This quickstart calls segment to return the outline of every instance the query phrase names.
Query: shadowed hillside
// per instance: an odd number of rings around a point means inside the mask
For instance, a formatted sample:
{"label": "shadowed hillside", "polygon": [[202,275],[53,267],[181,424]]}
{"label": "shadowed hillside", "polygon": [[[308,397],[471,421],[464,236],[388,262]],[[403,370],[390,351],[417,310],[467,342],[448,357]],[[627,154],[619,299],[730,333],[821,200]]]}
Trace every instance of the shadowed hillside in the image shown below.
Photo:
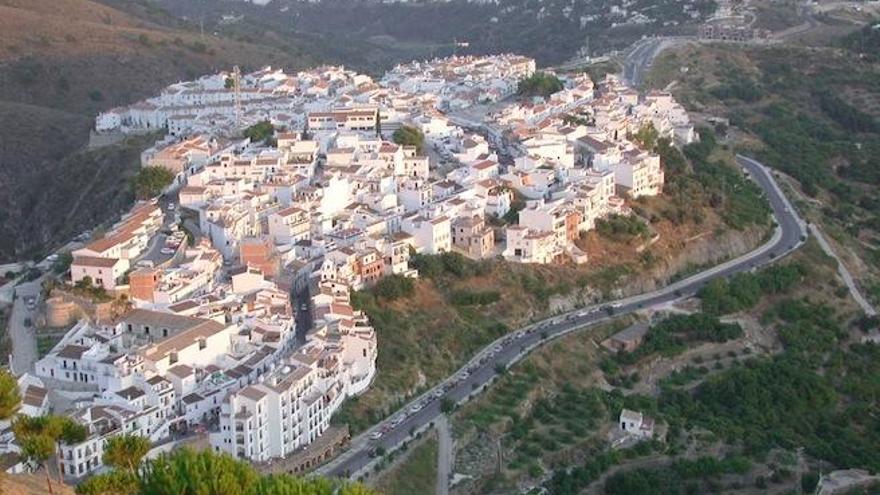
{"label": "shadowed hillside", "polygon": [[[131,142],[100,153],[78,153],[87,142],[95,113],[154,94],[167,84],[238,64],[247,69],[268,65],[296,68],[316,63],[293,47],[284,51],[252,43],[226,40],[209,35],[201,36],[198,31],[157,11],[138,10],[136,16],[89,0],[0,0],[0,136],[0,227],[6,234],[0,241],[0,261],[35,256],[67,237],[73,226],[84,228],[108,219],[127,203],[126,190],[107,192],[103,187],[120,187],[119,178],[82,175],[115,170],[121,178],[137,167],[139,150],[129,149]],[[93,162],[121,154],[134,159],[111,163]],[[116,199],[107,204],[101,202],[108,193]]]}

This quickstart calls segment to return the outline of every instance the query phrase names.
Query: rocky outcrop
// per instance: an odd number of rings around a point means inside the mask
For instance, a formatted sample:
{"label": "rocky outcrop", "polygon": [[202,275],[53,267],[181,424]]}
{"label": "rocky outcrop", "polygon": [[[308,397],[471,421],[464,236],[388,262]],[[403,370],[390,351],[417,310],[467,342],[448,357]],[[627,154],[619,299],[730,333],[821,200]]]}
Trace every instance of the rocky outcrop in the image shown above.
{"label": "rocky outcrop", "polygon": [[661,261],[653,268],[627,276],[608,294],[603,295],[597,288],[588,286],[566,295],[555,296],[550,299],[550,311],[556,313],[570,310],[609,298],[616,299],[655,290],[677,280],[708,267],[742,255],[758,247],[765,241],[768,234],[765,229],[755,228],[743,231],[728,230],[719,235],[701,237],[687,242],[676,256]]}

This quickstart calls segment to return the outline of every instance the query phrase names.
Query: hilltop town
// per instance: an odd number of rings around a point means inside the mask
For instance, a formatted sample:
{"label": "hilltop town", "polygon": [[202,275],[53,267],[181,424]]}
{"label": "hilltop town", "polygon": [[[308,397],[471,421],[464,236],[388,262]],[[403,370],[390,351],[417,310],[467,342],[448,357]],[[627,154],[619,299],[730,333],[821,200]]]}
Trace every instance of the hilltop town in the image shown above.
{"label": "hilltop town", "polygon": [[97,115],[96,131],[105,134],[137,134],[161,129],[166,135],[142,155],[142,166],[163,168],[173,176],[159,197],[139,202],[115,224],[72,249],[68,281],[54,288],[45,306],[48,327],[73,326],[20,380],[26,415],[62,411],[89,429],[85,441],[61,445],[61,468],[66,477],[77,480],[103,469],[102,449],[109,436],[141,434],[157,445],[172,443],[195,431],[206,432],[212,448],[264,466],[283,465],[284,471],[302,472],[325,460],[348,434],[329,422],[344,401],[368,389],[376,373],[376,357],[383,349],[367,316],[353,307],[351,295],[388,277],[416,278],[411,257],[455,253],[475,260],[501,258],[513,263],[590,263],[590,255],[574,243],[605,217],[634,215],[628,204],[633,198],[663,194],[664,172],[660,159],[633,137],[646,129],[681,145],[696,140],[686,112],[667,92],[638,93],[611,74],[596,83],[585,75],[558,77],[563,89],[548,96],[517,95],[523,79],[556,75],[536,72],[535,61],[514,54],[482,57],[456,57],[399,65],[379,80],[338,67],[321,67],[293,74],[269,67],[253,73],[223,72],[169,86],[157,96]]}

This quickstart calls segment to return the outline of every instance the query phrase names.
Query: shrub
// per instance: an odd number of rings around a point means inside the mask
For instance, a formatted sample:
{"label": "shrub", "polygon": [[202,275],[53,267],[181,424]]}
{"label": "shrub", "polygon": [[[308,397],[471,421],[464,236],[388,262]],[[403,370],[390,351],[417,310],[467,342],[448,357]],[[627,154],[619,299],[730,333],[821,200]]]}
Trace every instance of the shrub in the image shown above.
{"label": "shrub", "polygon": [[391,139],[396,143],[403,146],[412,146],[416,147],[417,153],[422,155],[424,148],[424,135],[419,129],[411,126],[405,125],[394,131]]}
{"label": "shrub", "polygon": [[148,166],[140,169],[136,175],[132,178],[131,185],[134,193],[137,199],[149,199],[158,196],[169,185],[174,181],[174,173],[164,167],[152,166]]}
{"label": "shrub", "polygon": [[606,218],[597,220],[596,225],[597,232],[602,236],[617,241],[623,241],[635,238],[647,237],[649,233],[647,225],[639,218],[635,216],[628,216],[613,214]]}
{"label": "shrub", "polygon": [[394,300],[405,297],[411,296],[414,292],[414,282],[412,278],[402,276],[395,274],[381,279],[377,282],[373,290],[376,296],[388,300]]}
{"label": "shrub", "polygon": [[552,74],[541,72],[536,72],[530,76],[521,80],[518,84],[518,95],[526,97],[539,96],[546,97],[563,89],[562,81],[559,78]]}
{"label": "shrub", "polygon": [[245,137],[250,139],[253,143],[265,142],[272,136],[275,130],[273,124],[267,121],[263,121],[248,127],[243,133]]}
{"label": "shrub", "polygon": [[461,306],[484,305],[491,304],[498,301],[500,298],[500,292],[492,290],[480,291],[458,290],[453,293],[451,297],[451,302],[456,305]]}

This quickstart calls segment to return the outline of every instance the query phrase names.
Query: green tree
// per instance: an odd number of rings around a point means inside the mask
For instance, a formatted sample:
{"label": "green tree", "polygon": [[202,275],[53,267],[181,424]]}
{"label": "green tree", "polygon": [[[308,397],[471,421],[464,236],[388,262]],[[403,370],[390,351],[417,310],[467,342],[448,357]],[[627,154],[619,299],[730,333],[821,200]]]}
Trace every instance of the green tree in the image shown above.
{"label": "green tree", "polygon": [[88,289],[92,287],[93,285],[93,281],[91,277],[89,276],[84,276],[83,278],[76,282],[75,286],[78,288],[84,289]]}
{"label": "green tree", "polygon": [[418,154],[422,155],[424,147],[424,134],[417,128],[404,125],[395,131],[392,135],[392,140],[399,145],[408,146],[415,146]]}
{"label": "green tree", "polygon": [[150,441],[145,437],[137,435],[122,435],[111,438],[106,444],[103,456],[103,460],[104,464],[117,469],[134,472],[141,461],[150,449],[151,445]]}
{"label": "green tree", "polygon": [[275,129],[271,123],[267,121],[263,121],[248,127],[243,133],[245,137],[250,138],[251,142],[257,143],[262,142],[266,142],[273,136]]}
{"label": "green tree", "polygon": [[[87,433],[84,427],[76,423],[70,418],[59,416],[45,415],[40,417],[19,416],[12,422],[12,430],[21,449],[21,454],[23,458],[37,466],[37,468],[44,467],[46,462],[55,454],[58,442],[76,443],[85,439]],[[49,494],[53,493],[51,479],[47,468],[46,477]]]}
{"label": "green tree", "polygon": [[653,151],[657,145],[659,134],[653,124],[649,122],[650,123],[645,124],[633,135],[633,139],[642,145],[643,149]]}
{"label": "green tree", "polygon": [[127,471],[114,470],[104,474],[89,477],[83,482],[76,486],[76,493],[82,495],[137,495],[139,488],[138,479],[135,473]]}
{"label": "green tree", "polygon": [[456,402],[452,399],[448,397],[444,396],[441,400],[440,405],[440,409],[444,414],[448,414],[454,411],[456,407]]}
{"label": "green tree", "polygon": [[91,478],[77,487],[77,493],[84,495],[165,495],[171,493],[178,495],[283,495],[287,494],[308,495],[373,495],[372,491],[359,484],[317,477],[299,478],[284,474],[261,476],[253,467],[226,454],[216,454],[209,450],[196,452],[190,449],[181,449],[144,462],[142,469],[135,473],[120,468]]}
{"label": "green tree", "polygon": [[381,137],[382,131],[381,114],[382,113],[378,112],[377,113],[375,124],[375,131],[377,136]]}
{"label": "green tree", "polygon": [[146,200],[158,196],[168,186],[174,181],[175,174],[166,168],[157,166],[142,167],[132,179],[131,184],[132,189],[137,199]]}
{"label": "green tree", "polygon": [[[45,435],[34,434],[20,438],[15,438],[21,450],[20,454],[22,458],[34,464],[38,468],[43,467],[48,460],[55,454],[55,443],[53,439]],[[54,494],[51,478],[47,468],[45,472],[48,490],[50,494]]]}
{"label": "green tree", "polygon": [[518,95],[525,97],[539,96],[546,97],[563,89],[564,86],[561,80],[553,74],[541,72],[536,72],[530,76],[519,81],[518,86]]}
{"label": "green tree", "polygon": [[10,373],[4,370],[0,370],[0,420],[8,420],[12,418],[20,407],[21,399],[16,378]]}
{"label": "green tree", "polygon": [[53,262],[51,270],[57,274],[63,274],[68,271],[73,260],[73,255],[69,252],[63,252],[58,254],[58,258]]}

